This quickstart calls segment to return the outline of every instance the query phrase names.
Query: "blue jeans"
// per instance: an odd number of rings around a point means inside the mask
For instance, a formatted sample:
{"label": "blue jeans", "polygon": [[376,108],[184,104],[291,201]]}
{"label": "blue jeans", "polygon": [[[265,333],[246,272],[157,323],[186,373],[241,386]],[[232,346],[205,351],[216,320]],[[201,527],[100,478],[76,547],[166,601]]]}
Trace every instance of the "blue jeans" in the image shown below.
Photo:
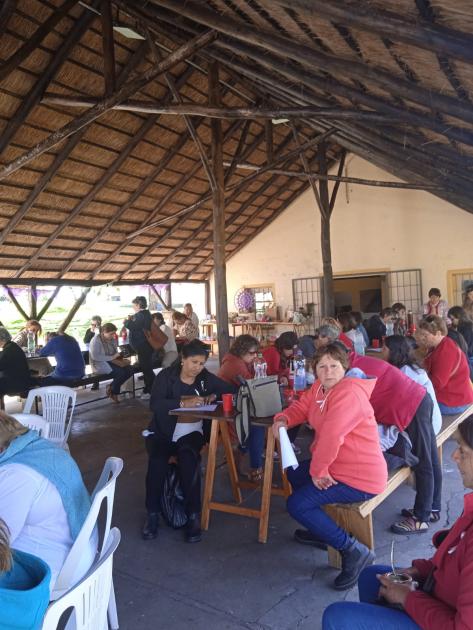
{"label": "blue jeans", "polygon": [[322,623],[322,630],[374,630],[378,629],[389,630],[422,630],[405,612],[381,604],[378,600],[379,582],[375,575],[390,572],[392,567],[380,565],[373,565],[363,570],[359,577],[358,586],[360,603],[352,602],[338,602],[330,605],[324,612]]}
{"label": "blue jeans", "polygon": [[456,415],[456,414],[464,412],[470,405],[471,404],[462,405],[464,406],[451,407],[444,404],[440,402],[438,402],[439,408],[441,412],[442,415]]}
{"label": "blue jeans", "polygon": [[265,427],[261,426],[255,426],[251,425],[246,445],[246,447],[240,447],[241,452],[249,452],[250,466],[254,469],[262,468],[262,456],[264,448],[265,434]]}
{"label": "blue jeans", "polygon": [[318,539],[338,550],[345,549],[349,543],[349,535],[326,514],[321,506],[336,503],[353,503],[368,500],[375,495],[358,490],[340,482],[326,490],[320,490],[315,487],[310,476],[309,469],[311,460],[304,460],[295,471],[291,468],[287,468],[287,477],[293,488],[293,494],[288,498],[287,507],[289,514],[311,532]]}

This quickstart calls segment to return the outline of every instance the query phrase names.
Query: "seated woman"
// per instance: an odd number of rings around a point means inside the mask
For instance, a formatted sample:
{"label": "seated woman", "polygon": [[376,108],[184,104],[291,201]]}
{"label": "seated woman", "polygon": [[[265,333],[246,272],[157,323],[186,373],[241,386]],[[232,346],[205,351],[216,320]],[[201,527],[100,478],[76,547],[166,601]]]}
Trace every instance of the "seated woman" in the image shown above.
{"label": "seated woman", "polygon": [[86,331],[84,335],[83,342],[88,345],[96,335],[99,334],[102,323],[102,318],[98,315],[94,315],[91,319],[89,328]]}
{"label": "seated woman", "polygon": [[419,322],[416,336],[416,340],[420,348],[427,351],[424,361],[424,366],[432,382],[442,415],[451,415],[463,412],[473,403],[473,389],[471,384],[469,366],[466,356],[454,342],[447,337],[447,327],[444,320],[440,317],[435,315],[430,315]]}
{"label": "seated woman", "polygon": [[194,312],[193,307],[191,303],[186,303],[183,308],[183,312],[187,318],[191,320],[196,327],[199,332],[199,319],[196,313]]}
{"label": "seated woman", "polygon": [[83,377],[85,373],[85,365],[83,356],[79,345],[75,338],[63,332],[49,333],[49,339],[45,346],[40,350],[40,357],[46,357],[53,356],[56,362],[56,366],[53,372],[48,376],[38,380],[38,384],[42,386],[47,385],[67,385],[69,381],[79,379]]}
{"label": "seated woman", "polygon": [[42,333],[42,329],[41,325],[38,321],[31,319],[26,322],[25,327],[18,332],[12,340],[22,348],[26,348],[28,340],[28,333],[33,333],[36,341],[38,335]]}
{"label": "seated woman", "polygon": [[162,357],[160,365],[164,368],[171,366],[178,357],[177,347],[173,332],[170,327],[166,325],[162,313],[158,312],[152,314],[152,317],[163,333],[167,336],[167,340],[162,349]]}
{"label": "seated woman", "polygon": [[[37,432],[29,429],[7,414],[0,412],[0,512],[9,530],[11,545],[17,550],[37,556],[47,563],[51,571],[51,588],[53,589],[60,570],[88,514],[91,502],[77,465],[68,452],[45,439],[40,438]],[[84,549],[74,577],[79,580],[90,567],[94,558],[96,549],[95,540],[90,540],[89,545]]]}
{"label": "seated woman", "polygon": [[[325,610],[322,625],[323,630],[363,630],[367,628],[382,628],[386,630],[445,630],[449,629],[466,630],[473,627],[473,492],[464,496],[464,511],[439,545],[435,555],[429,560],[422,559],[414,560],[410,568],[397,570],[410,576],[415,582],[401,584],[392,582],[385,574],[392,571],[391,567],[377,565],[367,568],[361,573],[358,584],[360,602],[340,602],[332,604]],[[464,487],[473,490],[473,414],[461,423],[455,436],[458,445],[452,456],[461,474]],[[383,602],[395,607],[387,607]]]}
{"label": "seated woman", "polygon": [[393,330],[394,334],[399,335],[405,336],[408,330],[407,323],[407,311],[406,306],[402,303],[395,303],[391,306],[394,313],[394,320],[393,318],[394,329]]}
{"label": "seated woman", "polygon": [[288,385],[288,379],[290,371],[290,364],[291,360],[294,356],[294,348],[297,346],[298,340],[296,333],[288,331],[282,333],[275,341],[273,346],[265,347],[262,353],[267,365],[267,375],[277,375],[279,384]]}
{"label": "seated woman", "polygon": [[[366,346],[363,333],[358,330],[357,325],[357,321],[351,312],[343,312],[338,315],[338,321],[342,328],[339,338],[344,345],[350,349],[354,349],[359,354],[364,354]],[[346,343],[348,339],[349,343]]]}
{"label": "seated woman", "polygon": [[303,394],[301,398],[275,417],[273,430],[278,438],[280,426],[291,427],[308,421],[315,430],[315,438],[311,448],[312,456],[310,460],[304,460],[296,470],[288,469],[287,474],[294,491],[287,501],[287,508],[292,517],[304,526],[314,538],[338,550],[342,557],[342,570],[333,583],[337,590],[349,589],[355,584],[362,569],[373,561],[374,555],[369,549],[336,524],[323,510],[323,506],[332,503],[350,503],[368,500],[385,489],[387,481],[387,467],[380,446],[376,421],[369,399],[377,379],[344,378],[348,367],[348,356],[339,343],[333,343],[319,350],[314,359],[314,370],[318,378],[311,389]]}
{"label": "seated woman", "polygon": [[[235,338],[230,348],[228,353],[224,355],[218,375],[221,379],[238,387],[240,386],[241,382],[238,378],[249,379],[254,378],[254,361],[258,352],[258,340],[250,335],[244,334]],[[265,436],[265,427],[250,426],[250,430],[247,443],[251,467],[248,475],[251,481],[261,481],[263,477],[262,457],[263,453]],[[239,452],[245,452],[245,449]]]}
{"label": "seated woman", "polygon": [[0,395],[11,394],[18,394],[28,391],[32,385],[32,381],[28,364],[25,354],[21,347],[11,340],[11,335],[5,328],[0,327],[0,364]]}
{"label": "seated woman", "polygon": [[185,315],[175,310],[172,315],[174,330],[175,328],[175,339],[177,344],[180,345],[190,342],[199,337],[199,328]]}
{"label": "seated woman", "polygon": [[463,307],[455,306],[448,310],[448,316],[452,324],[452,328],[456,329],[463,337],[467,346],[467,354],[470,366],[473,366],[473,322],[467,314],[466,310]]}
{"label": "seated woman", "polygon": [[113,323],[106,323],[101,327],[101,332],[92,338],[89,349],[90,362],[93,372],[101,374],[109,374],[113,379],[112,383],[107,386],[106,393],[115,403],[119,402],[120,389],[122,384],[133,374],[133,369],[128,360],[124,358],[118,350],[115,337],[117,328]]}
{"label": "seated woman", "polygon": [[9,532],[5,523],[0,518],[0,595],[1,627],[19,630],[41,630],[43,619],[49,601],[51,572],[48,565],[38,557],[19,551],[10,549],[9,540]]}
{"label": "seated woman", "polygon": [[149,428],[150,434],[146,439],[146,447],[149,457],[146,481],[146,501],[147,517],[141,534],[145,540],[156,538],[158,531],[158,518],[161,496],[168,467],[168,460],[171,455],[176,455],[182,488],[185,499],[188,518],[186,536],[187,542],[197,542],[201,540],[200,520],[201,504],[200,461],[200,452],[205,442],[203,420],[188,422],[186,418],[168,414],[172,409],[200,406],[212,401],[222,393],[235,393],[236,387],[225,382],[207,370],[204,365],[208,357],[208,351],[205,345],[197,339],[182,347],[182,357],[171,366],[161,371],[155,378],[152,390],[150,405],[153,415]]}

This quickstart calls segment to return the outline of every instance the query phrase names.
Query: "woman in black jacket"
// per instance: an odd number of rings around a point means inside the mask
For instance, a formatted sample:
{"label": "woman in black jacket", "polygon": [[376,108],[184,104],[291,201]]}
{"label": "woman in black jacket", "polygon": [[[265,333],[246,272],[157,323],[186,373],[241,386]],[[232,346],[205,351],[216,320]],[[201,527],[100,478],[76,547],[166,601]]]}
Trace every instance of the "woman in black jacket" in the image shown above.
{"label": "woman in black jacket", "polygon": [[11,335],[4,327],[0,327],[0,364],[0,395],[11,394],[18,394],[28,391],[32,385],[31,377],[27,360],[24,352],[15,342],[11,341]]}
{"label": "woman in black jacket", "polygon": [[146,501],[147,517],[141,534],[145,540],[156,538],[158,527],[158,515],[162,493],[170,456],[176,455],[180,479],[185,500],[188,519],[186,531],[187,542],[197,542],[201,540],[200,519],[201,504],[200,471],[200,452],[205,442],[203,421],[181,422],[179,416],[168,414],[172,409],[198,407],[213,401],[223,393],[232,393],[237,390],[236,386],[227,383],[208,371],[204,366],[208,356],[207,347],[197,339],[183,346],[181,357],[174,364],[160,372],[154,380],[150,404],[153,416],[149,429],[150,433],[146,439],[146,447],[149,459],[146,481]]}

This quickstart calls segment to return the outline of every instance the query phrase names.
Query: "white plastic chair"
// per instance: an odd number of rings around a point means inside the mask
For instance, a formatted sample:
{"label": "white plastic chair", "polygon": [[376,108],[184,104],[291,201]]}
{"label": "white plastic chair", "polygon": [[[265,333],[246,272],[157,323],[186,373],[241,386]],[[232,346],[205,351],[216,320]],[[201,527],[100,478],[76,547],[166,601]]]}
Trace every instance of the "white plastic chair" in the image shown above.
{"label": "white plastic chair", "polygon": [[24,413],[16,413],[11,415],[27,428],[37,430],[40,436],[41,437],[47,439],[49,436],[49,423],[41,416],[36,414]]}
{"label": "white plastic chair", "polygon": [[[106,502],[105,522],[101,539],[102,543],[97,552],[97,557],[101,557],[106,549],[105,545],[110,531],[113,508],[116,480],[123,467],[123,460],[116,457],[110,457],[106,461],[99,479],[91,496],[92,504],[86,519],[74,543],[67,556],[59,574],[51,594],[51,600],[56,600],[73,587],[75,583],[77,567],[81,558],[91,539],[95,534],[99,514],[102,503]],[[110,594],[109,618],[112,630],[118,630],[118,621],[113,583]]]}
{"label": "white plastic chair", "polygon": [[67,627],[72,627],[78,630],[107,630],[107,609],[112,587],[113,555],[120,541],[120,531],[116,527],[109,532],[103,554],[92,566],[90,570],[82,580],[58,600],[50,604],[47,610],[43,621],[42,630],[57,630],[59,622],[64,612],[71,608],[73,609]]}
{"label": "white plastic chair", "polygon": [[73,389],[63,386],[47,386],[30,390],[23,409],[23,413],[31,413],[32,408],[36,397],[40,398],[41,402],[41,415],[49,424],[49,439],[62,447],[66,446],[71,427],[73,413],[76,400],[76,393]]}

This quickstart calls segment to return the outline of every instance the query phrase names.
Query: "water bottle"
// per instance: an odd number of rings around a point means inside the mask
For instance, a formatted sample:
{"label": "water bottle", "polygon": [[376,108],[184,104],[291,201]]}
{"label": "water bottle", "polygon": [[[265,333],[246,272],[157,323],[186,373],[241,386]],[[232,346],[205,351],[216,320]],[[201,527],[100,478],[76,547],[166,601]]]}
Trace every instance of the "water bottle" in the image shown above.
{"label": "water bottle", "polygon": [[31,331],[27,331],[27,352],[30,356],[35,354],[36,346],[35,333]]}
{"label": "water bottle", "polygon": [[267,375],[267,363],[265,360],[263,355],[261,355],[260,369],[261,373],[261,378],[265,378]]}
{"label": "water bottle", "polygon": [[302,351],[298,350],[295,356],[294,361],[294,391],[301,391],[305,390],[306,386],[306,381],[305,360]]}
{"label": "water bottle", "polygon": [[263,358],[262,353],[258,353],[257,357],[254,364],[255,378],[256,379],[264,378],[263,377],[263,363],[264,359]]}

